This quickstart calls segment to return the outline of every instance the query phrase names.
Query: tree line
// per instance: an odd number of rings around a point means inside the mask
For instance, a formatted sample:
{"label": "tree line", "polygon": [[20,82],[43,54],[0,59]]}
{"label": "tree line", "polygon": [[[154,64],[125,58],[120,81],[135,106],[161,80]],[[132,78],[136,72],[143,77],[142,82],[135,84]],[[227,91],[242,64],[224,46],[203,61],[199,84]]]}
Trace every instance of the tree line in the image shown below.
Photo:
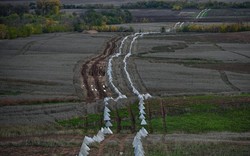
{"label": "tree line", "polygon": [[192,24],[186,25],[176,30],[179,32],[205,32],[218,33],[235,32],[246,31],[250,31],[250,25],[241,23],[236,23],[238,24],[220,24],[206,25]]}
{"label": "tree line", "polygon": [[119,8],[121,7],[117,7],[112,4],[105,4],[107,5],[101,4],[88,4],[82,5],[68,4],[64,4],[62,5],[63,9],[112,9]]}
{"label": "tree line", "polygon": [[106,5],[102,4],[96,4],[76,5],[71,5],[73,4],[68,5],[64,4],[63,7],[65,9],[112,9],[116,8],[125,9],[171,9],[175,10],[190,9],[202,9],[206,8],[217,9],[236,8],[250,8],[250,2],[241,2],[243,3],[235,2],[224,2],[212,1],[204,2],[186,1],[140,1],[138,2],[122,4],[121,6],[115,6],[111,4]]}
{"label": "tree line", "polygon": [[[108,26],[109,25],[115,24],[128,23],[132,21],[132,16],[130,12],[126,10],[116,9],[112,9],[104,11],[95,11],[94,9],[90,9],[76,17],[76,22],[75,20],[74,26],[76,31],[81,31],[85,30],[92,29],[100,31],[125,31],[126,29],[122,27]],[[133,29],[131,28],[127,30],[129,31],[133,31]]]}
{"label": "tree line", "polygon": [[139,2],[123,4],[121,7],[121,8],[126,9],[171,9],[175,10],[188,9],[202,9],[207,8],[216,9],[235,8],[250,8],[250,2],[244,2],[240,3],[236,2],[220,2],[216,1],[200,2],[199,3],[192,1],[174,1],[170,2],[160,1],[139,1]]}
{"label": "tree line", "polygon": [[[105,11],[98,12],[93,9],[90,9],[80,14],[67,14],[59,11],[62,6],[59,0],[36,0],[36,6],[32,5],[19,5],[4,4],[0,4],[0,39],[13,39],[19,37],[26,37],[32,34],[36,34],[58,32],[78,31],[80,32],[86,30],[94,29],[98,31],[133,31],[132,27],[129,29],[121,27],[113,26],[109,26],[112,24],[116,24],[127,23],[132,21],[132,16],[130,12],[126,10],[118,9],[112,9]],[[30,10],[31,6],[36,10]]]}

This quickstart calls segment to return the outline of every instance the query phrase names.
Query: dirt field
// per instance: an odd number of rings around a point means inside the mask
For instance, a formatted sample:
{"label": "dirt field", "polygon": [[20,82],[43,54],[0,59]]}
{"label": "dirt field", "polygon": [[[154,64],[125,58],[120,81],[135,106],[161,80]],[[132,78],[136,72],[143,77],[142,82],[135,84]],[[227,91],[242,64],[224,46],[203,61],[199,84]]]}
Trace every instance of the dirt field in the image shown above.
{"label": "dirt field", "polygon": [[[77,71],[82,61],[99,53],[105,47],[105,43],[115,34],[109,33],[101,33],[92,35],[80,33],[59,33],[57,34],[48,34],[13,40],[1,40],[0,43],[0,85],[0,105],[6,107],[1,107],[1,115],[0,119],[1,125],[17,123],[26,124],[29,122],[32,124],[37,123],[52,122],[64,116],[67,118],[81,113],[82,109],[79,110],[79,103],[82,103],[76,93],[82,94],[84,93],[78,91],[80,87],[78,81],[80,81],[80,77],[72,78],[81,71]],[[31,106],[12,106],[14,105],[28,105],[33,105]],[[20,121],[16,121],[19,117]],[[44,104],[41,106],[37,104]]]}
{"label": "dirt field", "polygon": [[[153,155],[160,154],[164,155],[165,154],[174,155],[175,153],[179,153],[179,155],[214,155],[218,154],[235,155],[247,155],[249,148],[249,133],[243,133],[239,134],[235,133],[210,133],[206,134],[173,134],[163,135],[159,134],[149,135],[143,142],[144,147],[146,152],[148,156]],[[1,138],[0,147],[0,155],[5,156],[24,155],[41,156],[56,155],[75,156],[79,151],[78,147],[81,143],[83,138],[81,135],[45,135],[26,137],[24,142],[23,137],[7,138]],[[96,144],[91,146],[90,156],[100,156],[104,154],[108,156],[117,156],[121,155],[130,156],[134,155],[131,146],[134,135],[132,134],[115,134],[108,137],[105,141],[100,144]]]}
{"label": "dirt field", "polygon": [[[0,155],[74,155],[78,154],[84,134],[83,130],[77,130],[65,129],[55,121],[81,116],[87,113],[94,113],[101,110],[103,97],[114,94],[108,83],[105,72],[109,56],[118,50],[122,38],[126,34],[109,33],[85,34],[81,33],[57,33],[53,34],[46,34],[11,40],[0,40]],[[220,94],[237,94],[250,92],[250,57],[249,53],[250,45],[250,32],[218,34],[204,33],[189,34],[172,32],[164,34],[146,36],[137,40],[132,49],[132,55],[128,60],[128,70],[135,87],[142,93],[149,93],[156,97],[163,97],[175,95]],[[158,134],[152,134],[143,142],[147,155],[155,155],[159,154],[180,155],[247,155],[249,151],[249,133],[233,133],[181,134],[177,132],[177,134],[162,135]],[[110,136],[100,144],[92,144],[91,149],[91,155],[101,155],[105,153],[112,155],[133,155],[131,144],[134,134],[116,134]],[[123,68],[123,58],[128,52],[132,37],[130,37],[124,44],[121,57],[113,59],[113,72],[114,84],[129,98],[129,102],[134,101],[135,95],[131,92],[131,88]],[[136,31],[159,31],[162,26],[169,28],[173,27],[175,23],[138,23],[127,24],[134,26]],[[118,107],[124,102],[120,100]],[[103,84],[106,91],[102,90]]]}
{"label": "dirt field", "polygon": [[243,21],[245,22],[250,21],[249,14],[250,16],[250,9],[213,9],[209,11],[205,17],[198,19],[194,18],[199,14],[200,10],[196,9],[184,9],[180,11],[174,11],[170,9],[133,9],[128,11],[132,12],[131,13],[133,17],[133,22],[141,22],[145,23],[152,22],[180,22],[178,21],[185,22],[198,22],[196,21],[203,22],[236,22]]}
{"label": "dirt field", "polygon": [[0,99],[3,100],[7,98],[17,99],[54,98],[67,97],[72,96],[76,97],[75,90],[72,82],[73,82],[74,69],[78,61],[92,56],[98,54],[106,42],[113,34],[108,33],[104,34],[92,35],[76,33],[60,33],[56,34],[49,34],[25,38],[21,38],[14,40],[0,40],[1,47],[0,49],[1,59],[1,71],[0,75],[1,87],[1,95]]}
{"label": "dirt field", "polygon": [[[247,33],[217,34],[188,34],[152,36],[146,37],[138,40],[137,45],[135,48],[135,61],[140,77],[148,91],[154,93],[154,95],[160,95],[165,96],[167,95],[188,93],[189,94],[218,93],[250,92],[250,75],[249,77],[250,70],[249,66],[250,56],[248,50],[250,46],[249,42],[250,40],[248,31]],[[227,37],[227,41],[222,39]],[[241,66],[245,66],[244,70]]]}

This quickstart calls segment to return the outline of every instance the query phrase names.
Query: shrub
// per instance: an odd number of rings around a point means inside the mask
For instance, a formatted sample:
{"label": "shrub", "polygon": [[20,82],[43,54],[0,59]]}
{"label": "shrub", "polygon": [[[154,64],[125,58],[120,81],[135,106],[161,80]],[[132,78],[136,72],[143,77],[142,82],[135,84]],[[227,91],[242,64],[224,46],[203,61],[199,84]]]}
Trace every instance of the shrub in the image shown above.
{"label": "shrub", "polygon": [[17,38],[18,34],[17,33],[17,29],[14,27],[8,27],[8,31],[7,38],[9,39],[13,39]]}
{"label": "shrub", "polygon": [[172,10],[176,10],[177,11],[182,10],[182,6],[177,4],[174,4],[172,8]]}
{"label": "shrub", "polygon": [[32,26],[28,25],[24,25],[26,26],[22,26],[18,28],[17,37],[27,37],[31,35],[32,33]]}
{"label": "shrub", "polygon": [[8,31],[7,26],[3,24],[0,24],[0,39],[5,39],[7,37]]}
{"label": "shrub", "polygon": [[33,24],[32,27],[32,34],[42,34],[43,33],[43,29],[41,24]]}

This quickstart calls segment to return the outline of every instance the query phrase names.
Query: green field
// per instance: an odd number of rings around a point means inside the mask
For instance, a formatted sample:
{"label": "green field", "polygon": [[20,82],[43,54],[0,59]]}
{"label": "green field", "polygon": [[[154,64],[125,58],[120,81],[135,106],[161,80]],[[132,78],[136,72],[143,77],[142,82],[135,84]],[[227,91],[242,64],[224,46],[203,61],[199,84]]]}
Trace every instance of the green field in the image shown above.
{"label": "green field", "polygon": [[[193,133],[216,132],[221,132],[225,131],[232,132],[248,132],[250,129],[250,109],[249,105],[250,101],[250,94],[243,94],[239,95],[230,96],[208,95],[195,96],[183,97],[171,97],[162,99],[163,106],[165,110],[166,114],[166,131],[164,128],[163,119],[161,111],[160,99],[154,99],[147,102],[146,107],[146,112],[150,106],[150,113],[148,112],[147,120],[151,114],[151,120],[148,120],[148,128],[151,132],[156,133],[160,133],[164,132],[169,133]],[[61,126],[69,128],[82,129],[93,132],[98,130],[102,126],[102,114],[91,114],[86,117],[78,117],[67,120],[60,121],[58,122]],[[121,119],[121,131],[127,131],[131,128],[132,124],[129,113],[129,109],[125,108],[111,113],[111,117],[113,120],[114,125],[113,129],[117,131],[117,123],[115,119],[117,119],[117,112],[119,115]],[[137,123],[136,125],[139,125],[139,121],[138,115],[137,104],[132,104],[131,107]],[[84,127],[87,121],[88,125],[88,128]],[[137,130],[141,127],[136,127]]]}

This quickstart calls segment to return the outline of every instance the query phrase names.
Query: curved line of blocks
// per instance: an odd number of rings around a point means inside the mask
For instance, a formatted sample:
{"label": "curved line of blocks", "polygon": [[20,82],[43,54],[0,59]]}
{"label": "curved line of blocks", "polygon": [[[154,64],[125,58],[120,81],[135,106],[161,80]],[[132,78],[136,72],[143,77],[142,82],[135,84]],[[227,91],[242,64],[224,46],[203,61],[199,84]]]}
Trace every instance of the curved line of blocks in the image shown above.
{"label": "curved line of blocks", "polygon": [[[109,78],[109,82],[115,91],[118,95],[118,97],[116,98],[108,97],[104,98],[104,115],[105,127],[98,131],[97,135],[96,135],[92,137],[85,136],[79,154],[79,156],[85,156],[89,155],[89,149],[90,151],[89,145],[95,142],[99,143],[105,139],[105,135],[108,134],[113,134],[112,130],[108,127],[112,126],[110,115],[111,110],[107,107],[109,103],[108,102],[109,100],[113,100],[116,102],[120,99],[127,98],[126,95],[122,94],[117,87],[113,84],[112,69],[112,64],[113,58],[118,57],[121,55],[123,46],[125,41],[127,40],[130,35],[128,36],[127,36],[123,39],[119,48],[119,52],[111,56],[108,63],[108,68],[107,73]],[[142,37],[144,35],[152,33],[159,33],[157,32],[149,32],[145,33],[136,33],[132,35],[133,38],[130,44],[129,52],[128,53],[125,57],[123,61],[124,65],[124,69],[131,86],[133,90],[133,93],[137,95],[139,100],[139,112],[141,121],[141,125],[147,125],[144,114],[145,115],[146,114],[144,110],[145,108],[144,104],[144,100],[150,98],[151,96],[149,93],[145,94],[140,94],[138,90],[135,88],[133,83],[127,70],[127,64],[126,60],[131,56],[132,52],[132,48],[133,44],[138,37]],[[148,134],[147,130],[143,127],[137,132],[137,133],[134,139],[133,144],[135,156],[144,156],[144,152],[141,140],[142,137],[146,137]]]}
{"label": "curved line of blocks", "polygon": [[122,41],[120,46],[119,48],[119,52],[111,56],[111,57],[108,62],[108,67],[107,74],[109,78],[109,82],[115,91],[118,95],[118,97],[116,98],[108,97],[104,98],[104,106],[105,104],[104,111],[104,115],[105,127],[98,131],[97,135],[93,136],[92,138],[87,136],[85,136],[79,154],[79,156],[85,156],[89,155],[89,151],[90,149],[88,146],[93,143],[96,142],[100,143],[102,141],[105,139],[105,134],[113,134],[112,130],[108,127],[112,127],[112,125],[110,117],[110,109],[106,106],[108,106],[108,102],[109,100],[113,100],[116,102],[120,99],[127,98],[126,95],[122,94],[119,90],[114,84],[113,82],[112,71],[112,62],[115,57],[119,57],[120,56],[122,52],[122,48],[125,42],[129,36],[126,36]]}

